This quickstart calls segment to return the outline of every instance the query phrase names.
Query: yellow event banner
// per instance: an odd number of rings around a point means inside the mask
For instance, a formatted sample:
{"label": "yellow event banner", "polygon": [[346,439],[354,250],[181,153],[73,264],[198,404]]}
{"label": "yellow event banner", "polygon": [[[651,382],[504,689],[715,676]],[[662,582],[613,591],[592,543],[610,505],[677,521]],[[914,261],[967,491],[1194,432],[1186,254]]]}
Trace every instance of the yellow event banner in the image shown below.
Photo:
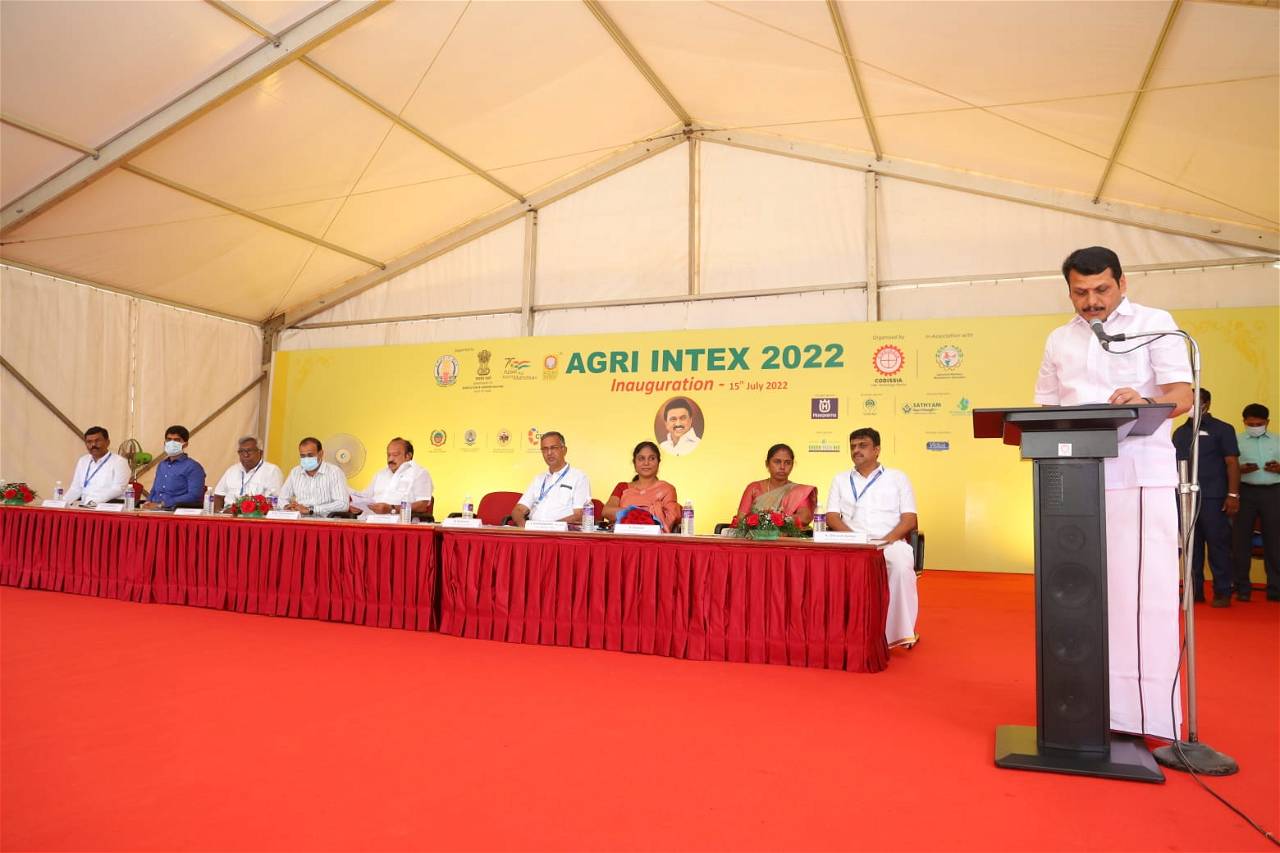
{"label": "yellow event banner", "polygon": [[[767,447],[782,441],[796,450],[794,481],[816,485],[824,502],[833,477],[850,468],[848,433],[866,425],[881,431],[883,464],[906,471],[915,488],[930,568],[990,571],[1030,571],[1032,564],[1031,468],[1012,447],[971,437],[973,408],[1029,405],[1046,335],[1071,315],[794,326],[527,338],[277,353],[273,381],[268,457],[287,471],[296,463],[297,440],[311,434],[325,441],[331,462],[336,448],[365,460],[349,477],[353,488],[364,488],[385,461],[385,446],[395,435],[409,438],[435,482],[437,519],[490,491],[523,491],[542,467],[538,444],[540,434],[553,429],[565,434],[569,464],[587,472],[595,497],[605,500],[618,482],[632,478],[631,451],[640,440],[664,442],[660,476],[694,503],[699,533],[732,518],[745,485],[764,476]],[[1277,406],[1277,312],[1273,309],[1214,309],[1176,312],[1177,321],[1199,339],[1215,413],[1235,426],[1247,401]],[[668,420],[680,438],[672,443]]]}

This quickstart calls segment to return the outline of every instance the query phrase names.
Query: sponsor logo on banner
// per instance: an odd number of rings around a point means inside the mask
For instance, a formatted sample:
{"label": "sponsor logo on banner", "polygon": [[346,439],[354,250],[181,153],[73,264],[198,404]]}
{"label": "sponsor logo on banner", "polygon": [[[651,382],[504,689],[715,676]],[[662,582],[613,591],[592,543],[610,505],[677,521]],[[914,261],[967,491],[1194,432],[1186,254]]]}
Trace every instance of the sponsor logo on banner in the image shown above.
{"label": "sponsor logo on banner", "polygon": [[955,408],[950,412],[954,415],[959,415],[963,416],[971,414],[971,401],[966,397],[961,397],[957,402]]}
{"label": "sponsor logo on banner", "polygon": [[506,358],[504,361],[503,378],[507,380],[516,381],[529,381],[534,380],[537,378],[531,371],[532,363],[529,359]]}
{"label": "sponsor logo on banner", "polygon": [[504,448],[509,446],[511,441],[511,435],[508,429],[500,429],[496,435],[498,446]]}
{"label": "sponsor logo on banner", "polygon": [[868,397],[863,400],[862,408],[864,415],[874,415],[877,411],[878,404],[876,399]]}
{"label": "sponsor logo on banner", "polygon": [[939,452],[944,451],[948,451],[950,448],[950,443],[947,441],[926,441],[926,450]]}
{"label": "sponsor logo on banner", "polygon": [[482,349],[477,355],[478,367],[476,371],[476,375],[477,379],[486,379],[490,377],[491,371],[489,364],[493,354],[487,349]]}
{"label": "sponsor logo on banner", "polygon": [[541,432],[535,427],[530,427],[527,432],[527,443],[533,447],[540,447]]}
{"label": "sponsor logo on banner", "polygon": [[901,372],[905,363],[905,356],[901,348],[893,344],[889,344],[878,347],[873,356],[872,362],[877,372],[884,376],[893,376]]}
{"label": "sponsor logo on banner", "polygon": [[941,410],[943,405],[941,401],[931,400],[929,401],[911,401],[905,402],[900,406],[901,410],[904,415],[927,415],[936,414]]}
{"label": "sponsor logo on banner", "polygon": [[463,435],[464,444],[468,447],[472,447],[476,444],[478,437],[477,431],[474,429],[467,429]]}
{"label": "sponsor logo on banner", "polygon": [[833,397],[817,397],[811,399],[811,419],[838,419],[838,399]]}
{"label": "sponsor logo on banner", "polygon": [[543,377],[544,380],[550,380],[554,379],[558,376],[560,367],[560,357],[556,354],[548,354],[543,357],[542,363]]}
{"label": "sponsor logo on banner", "polygon": [[952,344],[947,344],[938,348],[935,354],[935,359],[939,367],[949,370],[953,370],[959,367],[963,361],[964,356],[963,352],[959,347]]}
{"label": "sponsor logo on banner", "polygon": [[459,372],[459,363],[457,358],[451,354],[439,356],[436,361],[434,371],[435,380],[438,386],[445,387],[452,385],[457,381]]}
{"label": "sponsor logo on banner", "polygon": [[843,449],[839,443],[831,439],[825,438],[813,440],[808,443],[808,451],[812,453],[838,453]]}
{"label": "sponsor logo on banner", "polygon": [[447,442],[447,434],[445,430],[441,429],[435,429],[430,434],[430,442],[433,447],[439,448],[444,446]]}

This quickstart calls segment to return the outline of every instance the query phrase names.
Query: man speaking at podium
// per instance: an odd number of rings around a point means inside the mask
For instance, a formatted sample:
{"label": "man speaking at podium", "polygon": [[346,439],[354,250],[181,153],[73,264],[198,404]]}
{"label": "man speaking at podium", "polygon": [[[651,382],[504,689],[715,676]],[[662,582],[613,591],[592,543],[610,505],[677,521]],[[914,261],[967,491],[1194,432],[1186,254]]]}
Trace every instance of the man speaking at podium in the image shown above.
{"label": "man speaking at podium", "polygon": [[[1170,699],[1179,664],[1178,531],[1176,492],[1178,476],[1169,420],[1154,433],[1120,440],[1118,457],[1105,459],[1110,726],[1115,731],[1177,738],[1176,722],[1170,716]],[[1127,285],[1117,254],[1101,246],[1075,250],[1061,265],[1076,316],[1049,334],[1036,384],[1035,401],[1042,405],[1173,403],[1170,419],[1189,410],[1192,400],[1192,373],[1184,341],[1180,337],[1146,338],[1112,344],[1108,353],[1092,325],[1097,321],[1108,335],[1176,329],[1170,313],[1130,302],[1125,296]],[[1180,699],[1173,706],[1180,713]]]}

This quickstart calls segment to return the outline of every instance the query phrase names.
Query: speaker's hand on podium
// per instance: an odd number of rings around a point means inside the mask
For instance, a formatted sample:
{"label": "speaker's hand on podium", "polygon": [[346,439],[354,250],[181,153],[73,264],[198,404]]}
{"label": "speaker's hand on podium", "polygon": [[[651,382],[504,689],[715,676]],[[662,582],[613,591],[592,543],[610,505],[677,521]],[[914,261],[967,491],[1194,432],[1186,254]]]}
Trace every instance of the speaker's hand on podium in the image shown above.
{"label": "speaker's hand on podium", "polygon": [[1132,388],[1125,387],[1117,389],[1111,396],[1108,401],[1111,405],[1144,404],[1148,400],[1136,390]]}

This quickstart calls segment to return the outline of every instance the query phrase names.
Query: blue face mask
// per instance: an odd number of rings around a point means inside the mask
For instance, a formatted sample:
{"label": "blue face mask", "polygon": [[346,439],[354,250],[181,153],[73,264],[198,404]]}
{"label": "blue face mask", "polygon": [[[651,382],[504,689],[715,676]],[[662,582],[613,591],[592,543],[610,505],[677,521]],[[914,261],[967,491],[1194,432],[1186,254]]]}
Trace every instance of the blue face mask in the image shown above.
{"label": "blue face mask", "polygon": [[320,461],[317,457],[311,457],[300,457],[300,465],[305,472],[315,471],[319,467]]}
{"label": "blue face mask", "polygon": [[183,444],[177,441],[169,440],[164,443],[165,453],[170,456],[179,456],[183,451]]}

